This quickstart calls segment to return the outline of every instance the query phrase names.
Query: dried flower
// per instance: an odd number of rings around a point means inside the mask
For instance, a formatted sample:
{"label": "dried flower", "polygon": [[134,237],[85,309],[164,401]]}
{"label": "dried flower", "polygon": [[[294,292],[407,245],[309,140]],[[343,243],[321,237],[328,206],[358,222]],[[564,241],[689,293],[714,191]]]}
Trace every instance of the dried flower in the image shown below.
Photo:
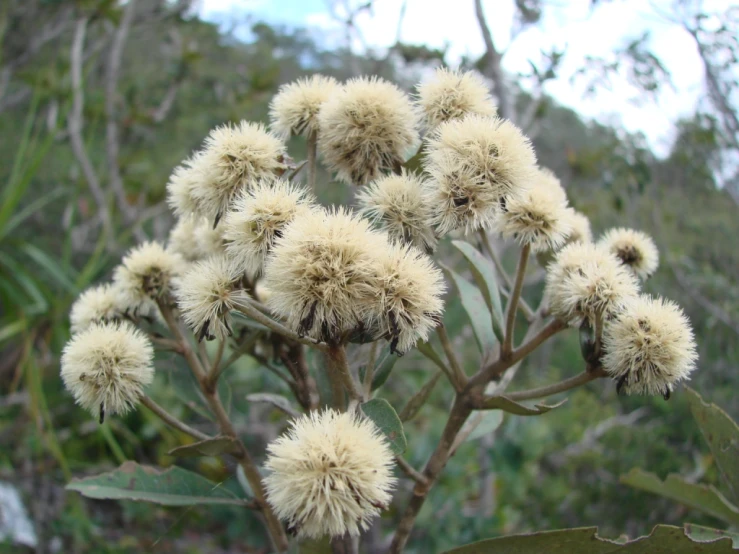
{"label": "dried flower", "polygon": [[320,127],[318,146],[324,160],[331,170],[336,171],[339,179],[349,184],[363,185],[379,177],[382,170],[395,169],[418,142],[417,115],[408,97],[394,85],[381,79],[360,77],[349,81],[346,85],[323,105],[318,116]]}
{"label": "dried flower", "polygon": [[414,346],[418,338],[426,340],[431,330],[440,323],[443,311],[443,302],[442,297],[446,288],[442,273],[433,263],[429,257],[413,247],[399,243],[394,243],[376,252],[377,260],[375,294],[366,305],[368,312],[365,320],[372,322],[371,326],[379,329],[379,336],[385,336],[391,340],[391,350],[403,354]]}
{"label": "dried flower", "polygon": [[589,219],[583,214],[577,211],[572,208],[568,208],[567,210],[570,229],[565,244],[569,244],[578,242],[589,243],[593,240],[591,228]]}
{"label": "dried flower", "polygon": [[478,73],[453,71],[443,67],[437,69],[433,79],[418,86],[418,102],[425,116],[427,125],[430,129],[447,121],[462,118],[469,113],[484,116],[495,116],[497,111],[490,96],[488,88]]}
{"label": "dried flower", "polygon": [[312,211],[288,225],[282,237],[278,238],[265,266],[264,283],[272,293],[268,304],[274,312],[285,319],[288,325],[298,333],[325,340],[337,340],[345,333],[363,325],[359,311],[362,301],[375,293],[372,284],[374,265],[373,253],[387,245],[385,237],[371,230],[368,222],[341,208],[332,212]]}
{"label": "dried flower", "polygon": [[88,289],[81,294],[73,304],[70,315],[71,330],[73,334],[79,333],[85,330],[94,324],[101,323],[111,322],[120,318],[118,296],[116,291],[111,284],[103,284]]}
{"label": "dried flower", "polygon": [[529,141],[514,124],[498,118],[470,115],[461,120],[454,120],[441,124],[429,140],[426,171],[430,174],[429,202],[434,212],[432,220],[442,234],[463,226],[466,233],[489,227],[495,218],[504,197],[528,186],[536,174],[536,157]]}
{"label": "dried flower", "polygon": [[121,264],[115,269],[113,279],[118,292],[121,305],[135,315],[145,315],[151,307],[152,301],[165,296],[169,293],[172,287],[173,280],[180,275],[187,265],[180,255],[166,249],[159,242],[146,242],[130,250],[123,259]]}
{"label": "dried flower", "polygon": [[167,249],[172,252],[179,254],[185,260],[190,262],[199,259],[201,256],[198,241],[199,230],[198,219],[193,215],[181,217],[170,231],[167,243]]}
{"label": "dried flower", "polygon": [[289,431],[268,446],[269,456],[265,465],[271,473],[264,479],[268,500],[278,517],[286,521],[289,529],[301,537],[317,538],[324,535],[339,536],[348,533],[355,536],[368,527],[370,520],[389,504],[396,479],[391,475],[394,458],[388,443],[372,421],[359,415],[338,412],[330,409],[322,412],[312,412],[292,422]]}
{"label": "dried flower", "polygon": [[380,178],[364,188],[357,197],[362,208],[361,213],[378,223],[393,238],[419,247],[428,252],[432,252],[437,240],[430,225],[431,211],[424,194],[424,184],[422,179],[413,173],[407,173],[404,169],[401,175],[390,175]]}
{"label": "dried flower", "polygon": [[224,254],[226,250],[223,234],[224,230],[223,226],[218,226],[214,228],[208,219],[202,217],[197,224],[196,229],[196,242],[198,258],[203,259],[216,255]]}
{"label": "dried flower", "polygon": [[77,403],[95,415],[99,415],[101,424],[105,414],[124,414],[137,404],[143,393],[143,388],[152,382],[154,373],[153,364],[153,348],[148,339],[138,330],[126,323],[93,324],[94,325],[72,337],[65,347],[61,361],[61,375],[66,388],[72,393]]}
{"label": "dried flower", "polygon": [[610,229],[598,242],[619,258],[623,264],[631,269],[637,277],[645,280],[655,272],[658,266],[659,251],[650,236],[642,232],[624,228]]}
{"label": "dried flower", "polygon": [[249,191],[239,196],[224,221],[223,234],[227,255],[251,278],[259,276],[262,272],[266,258],[276,239],[282,235],[284,229],[294,218],[299,217],[311,210],[312,199],[306,195],[306,191],[286,181],[278,180],[273,182],[264,181]]}
{"label": "dried flower", "polygon": [[618,382],[618,390],[630,394],[662,395],[667,399],[677,382],[688,379],[695,366],[697,358],[695,341],[688,319],[679,306],[668,300],[642,295],[630,300],[614,320],[605,326],[603,337],[604,355],[602,359],[603,368]]}
{"label": "dried flower", "polygon": [[632,274],[622,266],[616,258],[603,249],[592,244],[574,243],[563,248],[558,254],[554,262],[548,266],[546,281],[546,294],[549,299],[551,313],[556,317],[566,321],[576,321],[585,318],[592,323],[599,317],[607,319],[623,306],[624,302],[638,294],[638,285]]}
{"label": "dried flower", "polygon": [[282,85],[270,104],[271,129],[281,138],[286,139],[293,135],[305,134],[307,136],[318,132],[319,128],[318,119],[318,113],[322,105],[340,90],[340,86],[334,78],[316,74],[308,78],[298,80],[292,83]]}
{"label": "dried flower", "polygon": [[266,131],[264,125],[243,121],[236,125],[223,125],[212,130],[206,139],[203,154],[203,163],[208,165],[207,179],[192,191],[197,202],[199,211],[217,225],[220,218],[227,210],[231,201],[242,189],[251,187],[261,179],[270,179],[280,174],[285,168],[284,160],[285,146],[281,141]]}
{"label": "dried flower", "polygon": [[204,158],[202,152],[198,152],[175,168],[167,184],[167,201],[177,216],[183,218],[198,213],[199,204],[196,195],[196,190],[204,185],[208,179],[208,169],[207,162]]}
{"label": "dried flower", "polygon": [[233,261],[223,256],[213,256],[205,260],[197,262],[177,281],[176,294],[177,302],[184,320],[193,330],[200,341],[204,338],[208,340],[222,339],[233,334],[230,324],[230,313],[243,299],[243,291],[237,286],[243,272]]}

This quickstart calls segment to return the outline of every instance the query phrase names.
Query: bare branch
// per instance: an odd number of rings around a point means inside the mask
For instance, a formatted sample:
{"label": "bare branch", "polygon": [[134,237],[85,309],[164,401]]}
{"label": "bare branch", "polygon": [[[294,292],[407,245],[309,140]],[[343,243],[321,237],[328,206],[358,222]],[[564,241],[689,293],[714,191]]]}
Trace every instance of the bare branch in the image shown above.
{"label": "bare branch", "polygon": [[498,105],[498,113],[503,117],[509,119],[514,119],[513,106],[511,96],[505,82],[505,76],[502,67],[502,60],[503,56],[500,51],[496,49],[490,29],[486,21],[482,5],[482,0],[475,0],[475,12],[486,49],[487,63],[485,74],[493,81],[493,91],[497,99]]}

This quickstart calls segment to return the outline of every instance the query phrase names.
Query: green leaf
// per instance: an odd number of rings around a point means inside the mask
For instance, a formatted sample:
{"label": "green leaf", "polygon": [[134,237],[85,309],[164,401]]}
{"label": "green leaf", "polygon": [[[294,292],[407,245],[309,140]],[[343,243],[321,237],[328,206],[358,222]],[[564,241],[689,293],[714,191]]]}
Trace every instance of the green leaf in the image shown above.
{"label": "green leaf", "polygon": [[693,415],[697,422],[704,437],[708,442],[723,480],[728,489],[728,495],[734,503],[739,503],[739,426],[720,408],[714,404],[708,404],[704,402],[699,394],[688,387],[686,390]]}
{"label": "green leaf", "polygon": [[398,455],[403,453],[407,447],[407,441],[404,432],[402,423],[397,414],[390,404],[385,400],[376,398],[361,405],[361,409],[368,418],[373,421],[385,436],[389,443],[394,454]]}
{"label": "green leaf", "polygon": [[475,280],[485,299],[487,305],[493,317],[493,322],[500,334],[499,339],[504,334],[505,323],[500,296],[500,291],[495,268],[493,263],[479,252],[474,246],[467,242],[455,240],[451,243],[462,253],[469,263]]}
{"label": "green leaf", "polygon": [[178,467],[171,467],[163,471],[149,466],[142,466],[129,460],[115,470],[99,475],[82,479],[76,479],[67,485],[66,489],[76,491],[89,498],[100,499],[116,499],[149,502],[167,506],[183,506],[209,504],[245,505],[246,501],[238,497],[231,491],[197,474]]}
{"label": "green leaf", "polygon": [[447,367],[443,360],[439,356],[433,348],[429,342],[423,342],[419,341],[416,345],[417,350],[422,354],[433,362],[438,367],[444,371],[447,371]]}
{"label": "green leaf", "polygon": [[516,402],[505,396],[496,396],[487,400],[485,404],[485,409],[495,409],[522,416],[530,416],[541,415],[561,406],[567,401],[567,398],[553,405],[537,404],[532,408]]}
{"label": "green leaf", "polygon": [[402,422],[406,422],[411,420],[417,414],[421,407],[425,404],[439,379],[443,374],[442,370],[437,370],[432,376],[427,383],[425,383],[419,391],[415,393],[401,411],[399,417]]}
{"label": "green leaf", "polygon": [[466,440],[473,441],[494,432],[503,422],[503,413],[498,409],[493,411],[479,411],[466,422],[460,434],[462,434],[472,429]]}
{"label": "green leaf", "polygon": [[719,538],[727,537],[732,539],[734,549],[739,549],[739,533],[732,532],[714,529],[693,524],[687,523],[684,526],[685,533],[694,540],[700,542],[706,542],[713,541]]}
{"label": "green leaf", "polygon": [[239,446],[237,441],[231,437],[219,436],[174,448],[168,452],[168,455],[178,457],[218,456],[224,454],[232,454],[239,451]]}
{"label": "green leaf", "polygon": [[277,394],[269,393],[254,393],[246,396],[246,399],[251,402],[257,402],[268,403],[292,418],[300,417],[300,413],[294,408],[286,397]]}
{"label": "green leaf", "polygon": [[718,491],[712,486],[689,483],[679,476],[674,474],[668,475],[665,481],[661,481],[655,474],[646,472],[635,467],[628,473],[619,477],[622,483],[666,497],[693,508],[697,508],[714,517],[735,525],[739,524],[739,510],[734,506]]}
{"label": "green leaf", "polygon": [[485,358],[492,353],[497,343],[497,339],[493,330],[491,315],[487,307],[483,296],[479,289],[451,269],[442,265],[451,277],[459,293],[462,304],[465,310],[470,318],[473,330],[480,350]]}
{"label": "green leaf", "polygon": [[318,539],[305,539],[301,540],[298,546],[298,554],[332,554],[331,539],[328,535]]}
{"label": "green leaf", "polygon": [[384,355],[380,357],[380,361],[376,364],[373,377],[371,389],[374,390],[383,385],[387,380],[394,366],[398,359],[398,357],[390,352],[390,348],[388,345],[383,351]]}
{"label": "green leaf", "polygon": [[665,525],[657,525],[648,536],[623,543],[619,543],[598,537],[596,527],[550,531],[485,540],[451,550],[444,554],[527,554],[536,553],[561,554],[733,554],[731,539],[727,538],[711,542],[698,542],[691,539],[682,528]]}

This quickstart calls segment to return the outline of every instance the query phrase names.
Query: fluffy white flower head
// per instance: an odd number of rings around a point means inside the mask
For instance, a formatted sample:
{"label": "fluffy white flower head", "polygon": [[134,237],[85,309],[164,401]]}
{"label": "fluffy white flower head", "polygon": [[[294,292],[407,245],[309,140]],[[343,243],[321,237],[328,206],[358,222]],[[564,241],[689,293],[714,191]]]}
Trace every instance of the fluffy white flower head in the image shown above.
{"label": "fluffy white flower head", "polygon": [[570,228],[566,241],[566,244],[580,242],[585,243],[589,243],[593,241],[593,238],[589,219],[583,214],[577,211],[572,208],[568,208],[567,211]]}
{"label": "fluffy white flower head", "polygon": [[417,246],[428,252],[433,251],[437,239],[430,225],[431,209],[427,203],[424,191],[425,186],[421,178],[415,174],[404,171],[400,175],[392,174],[380,178],[362,189],[358,196],[359,203],[362,207],[361,213],[378,223],[394,239]]}
{"label": "fluffy white flower head", "polygon": [[196,191],[205,184],[208,179],[208,167],[202,153],[198,152],[174,169],[167,184],[167,201],[177,216],[182,218],[194,215],[198,212],[199,205],[196,195]]}
{"label": "fluffy white flower head", "polygon": [[84,331],[74,335],[65,347],[61,361],[61,375],[66,388],[72,393],[77,403],[94,415],[99,417],[102,423],[105,414],[124,414],[137,404],[145,386],[151,383],[154,375],[153,362],[153,349],[148,339],[139,331],[126,323],[94,324]]}
{"label": "fluffy white flower head", "polygon": [[327,166],[336,173],[339,179],[349,184],[362,185],[379,177],[381,171],[391,169],[404,161],[406,155],[418,142],[417,115],[408,97],[394,85],[376,77],[369,78],[361,77],[350,80],[342,89],[323,104],[318,116],[320,128],[318,148]]}
{"label": "fluffy white flower head", "polygon": [[668,300],[642,295],[626,303],[625,308],[604,328],[603,343],[605,354],[602,360],[603,368],[618,382],[618,391],[633,394],[663,395],[668,399],[676,383],[688,379],[695,366],[697,358],[695,341],[688,319],[678,305]]}
{"label": "fluffy white flower head", "polygon": [[450,120],[462,118],[466,115],[471,114],[486,116],[495,116],[497,110],[490,96],[488,87],[478,73],[470,72],[461,72],[447,69],[442,67],[436,70],[433,79],[420,85],[418,89],[418,103],[425,116],[427,127],[431,128]]}
{"label": "fluffy white flower head", "polygon": [[264,181],[252,189],[237,198],[232,209],[225,218],[223,228],[226,254],[251,278],[259,276],[262,272],[267,255],[271,250],[275,240],[281,236],[285,228],[293,219],[301,217],[311,210],[312,198],[308,197],[305,190],[283,180],[277,180],[273,182]]}
{"label": "fluffy white flower head", "polygon": [[200,212],[217,225],[220,218],[228,209],[230,202],[242,189],[251,187],[260,179],[270,179],[282,173],[286,167],[284,163],[285,147],[281,141],[266,131],[264,125],[243,121],[236,125],[224,125],[212,130],[206,139],[203,154],[203,163],[208,165],[208,178],[193,191]]}
{"label": "fluffy white flower head", "polygon": [[178,254],[164,248],[160,243],[151,241],[141,244],[129,251],[114,272],[113,280],[122,305],[129,311],[145,316],[153,300],[166,296],[171,291],[174,280],[184,271],[186,264],[183,258]]}
{"label": "fluffy white flower head", "polygon": [[237,285],[243,273],[231,260],[221,255],[197,262],[178,280],[176,290],[177,303],[185,321],[193,330],[200,341],[204,338],[208,340],[222,339],[233,334],[230,324],[230,313],[243,297],[243,292]]}
{"label": "fluffy white flower head", "polygon": [[395,483],[392,473],[394,458],[388,443],[372,421],[360,415],[329,410],[321,412],[313,412],[293,421],[289,431],[268,446],[269,456],[265,465],[270,474],[264,479],[268,500],[278,517],[286,521],[289,529],[301,537],[339,536],[348,533],[356,537],[389,504]]}
{"label": "fluffy white flower head", "polygon": [[322,105],[341,89],[334,78],[317,74],[288,84],[282,85],[270,104],[271,129],[281,138],[286,139],[293,135],[309,135],[317,133],[319,129],[318,113]]}
{"label": "fluffy white flower head", "polygon": [[619,258],[624,265],[628,267],[641,279],[645,280],[655,272],[658,266],[659,258],[658,250],[652,239],[645,233],[631,229],[623,228],[610,229],[598,242]]}
{"label": "fluffy white flower head", "polygon": [[88,289],[82,293],[74,303],[70,313],[71,333],[79,333],[85,330],[94,324],[114,321],[120,318],[118,296],[115,290],[111,284],[103,284]]}
{"label": "fluffy white flower head", "polygon": [[189,262],[194,261],[200,258],[200,250],[198,246],[198,219],[194,216],[185,216],[180,218],[172,229],[170,230],[167,243],[167,249],[170,251],[180,255],[183,259]]}

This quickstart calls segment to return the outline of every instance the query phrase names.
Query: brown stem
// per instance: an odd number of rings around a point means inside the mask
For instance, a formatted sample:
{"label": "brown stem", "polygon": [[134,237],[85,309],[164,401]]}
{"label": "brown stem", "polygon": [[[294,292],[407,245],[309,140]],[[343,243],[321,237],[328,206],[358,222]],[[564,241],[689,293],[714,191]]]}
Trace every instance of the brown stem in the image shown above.
{"label": "brown stem", "polygon": [[410,478],[424,486],[428,486],[428,482],[425,476],[412,467],[410,463],[401,456],[396,456],[396,462],[399,468]]}
{"label": "brown stem", "polygon": [[445,327],[442,323],[436,329],[443,349],[450,364],[452,371],[450,378],[452,379],[452,383],[456,391],[461,391],[466,385],[468,379],[455,354],[450,340],[446,331]]}
{"label": "brown stem", "polygon": [[141,397],[141,403],[156,415],[164,422],[170,426],[198,440],[207,440],[211,438],[207,435],[197,430],[192,428],[169,413],[150,398],[145,395]]}
{"label": "brown stem", "polygon": [[307,186],[310,193],[315,194],[316,189],[317,167],[317,131],[311,131],[307,138],[307,169],[308,173],[307,178]]}
{"label": "brown stem", "polygon": [[514,392],[505,394],[506,397],[516,401],[543,398],[581,386],[596,379],[608,376],[603,370],[596,370],[592,371],[586,370],[580,374],[550,385],[527,390]]}
{"label": "brown stem", "polygon": [[503,343],[501,356],[505,357],[509,356],[513,348],[514,328],[518,304],[520,299],[531,245],[527,244],[522,247],[516,273],[515,281],[508,304],[506,308],[506,327],[504,343]]}
{"label": "brown stem", "polygon": [[327,350],[327,345],[316,340],[303,337],[292,331],[280,323],[270,318],[252,305],[248,299],[244,302],[236,306],[237,310],[270,329],[272,331],[297,342],[318,348],[322,350]]}
{"label": "brown stem", "polygon": [[288,369],[293,377],[295,384],[296,398],[303,408],[310,411],[317,409],[320,401],[315,381],[309,372],[303,346],[297,343],[291,343],[287,352],[281,352],[280,357],[283,363]]}
{"label": "brown stem", "polygon": [[377,354],[379,343],[377,341],[370,343],[369,355],[365,371],[364,379],[362,385],[363,387],[364,397],[367,401],[370,397],[372,392],[372,384],[373,380]]}
{"label": "brown stem", "polygon": [[[344,345],[340,344],[334,344],[329,347],[328,356],[330,363],[329,374],[333,375],[332,380],[332,386],[336,380],[347,392],[351,401],[358,402],[362,402],[362,393],[355,382],[351,374]],[[343,408],[343,390],[339,396],[340,402]],[[338,400],[334,397],[334,405],[336,406]]]}

